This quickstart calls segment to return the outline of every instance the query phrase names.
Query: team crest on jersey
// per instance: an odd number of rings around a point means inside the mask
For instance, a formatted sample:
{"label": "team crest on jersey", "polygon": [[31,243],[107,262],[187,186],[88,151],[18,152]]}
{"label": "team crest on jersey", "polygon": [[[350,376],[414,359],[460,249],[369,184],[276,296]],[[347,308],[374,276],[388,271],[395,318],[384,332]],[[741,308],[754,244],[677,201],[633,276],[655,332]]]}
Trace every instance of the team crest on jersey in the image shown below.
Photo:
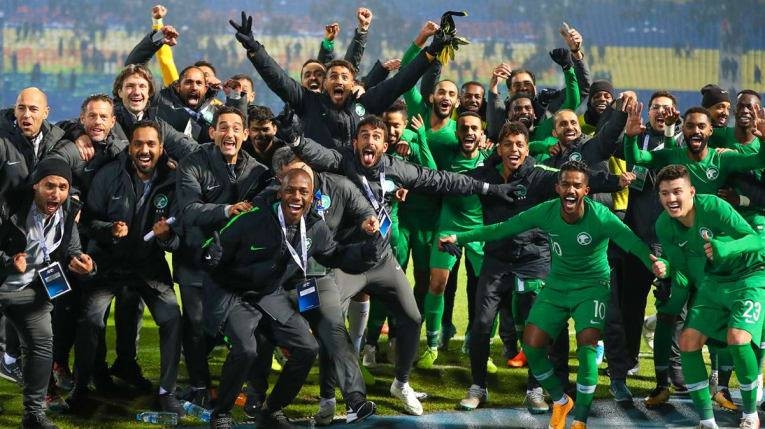
{"label": "team crest on jersey", "polygon": [[578,244],[584,246],[586,246],[590,244],[592,240],[592,237],[586,232],[582,232],[577,235],[576,239]]}
{"label": "team crest on jersey", "polygon": [[719,170],[715,168],[710,168],[706,170],[706,176],[708,180],[716,180],[719,174]]}
{"label": "team crest on jersey", "polygon": [[154,205],[156,209],[164,209],[168,204],[169,200],[167,196],[163,194],[158,194],[154,199]]}
{"label": "team crest on jersey", "polygon": [[394,182],[390,180],[386,179],[382,185],[383,186],[383,190],[387,193],[393,192],[396,190],[396,186]]}
{"label": "team crest on jersey", "polygon": [[364,106],[362,104],[358,103],[357,102],[354,106],[354,110],[357,115],[359,116],[363,116],[366,114],[366,110]]}
{"label": "team crest on jersey", "polygon": [[706,227],[703,227],[699,228],[699,233],[702,238],[702,239],[709,238],[707,239],[711,239],[714,237],[714,233],[708,228]]}
{"label": "team crest on jersey", "polygon": [[572,161],[580,161],[582,160],[582,156],[581,153],[577,152],[574,152],[569,155],[569,160]]}

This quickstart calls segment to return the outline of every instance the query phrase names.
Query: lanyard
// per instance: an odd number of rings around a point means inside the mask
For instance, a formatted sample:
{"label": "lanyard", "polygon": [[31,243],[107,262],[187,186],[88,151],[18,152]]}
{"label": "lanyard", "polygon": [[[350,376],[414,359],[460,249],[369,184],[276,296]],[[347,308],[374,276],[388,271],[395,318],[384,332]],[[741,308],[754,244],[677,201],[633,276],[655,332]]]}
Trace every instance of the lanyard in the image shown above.
{"label": "lanyard", "polygon": [[[40,248],[43,254],[44,265],[50,265],[50,259],[47,247],[47,238],[45,232],[45,226],[44,228],[45,218],[41,214],[37,213],[35,216],[35,225],[39,232],[40,236]],[[54,212],[53,216],[57,215]]]}
{"label": "lanyard", "polygon": [[286,227],[282,207],[279,203],[278,210],[278,217],[287,248],[296,264],[302,269],[305,278],[306,274],[307,262],[307,244],[305,220],[301,215],[300,224],[300,231],[301,255],[298,256],[297,252],[288,240]]}
{"label": "lanyard", "polygon": [[368,198],[373,207],[375,211],[379,213],[382,207],[382,203],[384,202],[385,190],[384,184],[385,182],[385,177],[384,166],[381,162],[380,167],[380,171],[379,175],[381,191],[381,195],[380,200],[377,199],[370,186],[366,177],[362,175],[362,183]]}

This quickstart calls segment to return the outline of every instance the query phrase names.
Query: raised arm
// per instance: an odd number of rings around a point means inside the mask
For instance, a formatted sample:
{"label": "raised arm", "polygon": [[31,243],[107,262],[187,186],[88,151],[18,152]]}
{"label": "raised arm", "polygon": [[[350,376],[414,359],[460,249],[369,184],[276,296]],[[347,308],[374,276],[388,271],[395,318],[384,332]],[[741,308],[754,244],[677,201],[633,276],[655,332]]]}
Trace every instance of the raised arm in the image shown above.
{"label": "raised arm", "polygon": [[336,150],[327,148],[309,138],[303,137],[291,144],[292,151],[301,159],[312,167],[320,171],[326,171],[339,174],[343,174],[343,167],[342,163],[344,154]]}
{"label": "raised arm", "polygon": [[[179,78],[179,74],[176,67],[171,47],[167,44],[163,44],[159,49],[156,54],[157,61],[162,75],[164,85],[167,86]],[[167,13],[167,8],[162,5],[155,5],[152,9],[152,30],[159,30],[164,27],[163,20]]]}
{"label": "raised arm", "polygon": [[[573,63],[573,68],[577,81],[577,85],[579,92],[580,101],[589,95],[589,88],[592,82],[589,68],[587,63],[584,58],[582,47],[583,38],[578,31],[565,25],[560,30],[561,36],[568,46]],[[563,97],[560,96],[550,101],[547,108],[551,112],[555,112],[571,102],[574,98],[569,98],[571,94],[568,87],[569,83],[567,79],[566,88]],[[568,107],[576,110],[579,104],[574,107]]]}
{"label": "raised arm", "polygon": [[481,242],[504,239],[528,230],[539,227],[543,227],[539,221],[542,216],[543,206],[538,205],[518,214],[503,222],[479,227],[466,232],[456,233],[456,243],[463,244],[476,241]]}

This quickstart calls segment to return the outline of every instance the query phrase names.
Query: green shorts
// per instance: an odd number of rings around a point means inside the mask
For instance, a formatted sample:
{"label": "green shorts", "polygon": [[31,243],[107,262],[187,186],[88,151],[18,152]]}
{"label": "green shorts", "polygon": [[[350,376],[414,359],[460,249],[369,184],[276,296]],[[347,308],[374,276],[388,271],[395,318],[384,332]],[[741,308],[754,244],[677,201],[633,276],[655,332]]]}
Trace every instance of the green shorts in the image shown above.
{"label": "green shorts", "polygon": [[[438,242],[439,237],[452,234],[452,232],[447,232],[439,231],[435,236],[431,249],[429,261],[430,263],[430,268],[434,268],[445,269],[451,271],[457,261],[457,258],[446,252],[439,251]],[[464,248],[464,254],[470,261],[476,273],[480,273],[482,267],[484,254],[483,250],[484,242],[471,242],[459,247]]]}
{"label": "green shorts", "polygon": [[[759,345],[762,339],[763,321],[763,302],[765,302],[765,282],[763,287],[749,287],[731,291],[721,296],[720,289],[708,284],[698,290],[695,300],[689,311],[685,328],[694,328],[706,336],[720,342],[727,343],[727,331],[732,328],[747,331],[752,337],[752,343]],[[765,276],[759,276],[765,281]]]}
{"label": "green shorts", "polygon": [[554,340],[569,319],[573,317],[577,334],[586,328],[594,328],[603,331],[608,304],[610,297],[610,289],[607,285],[599,286],[593,286],[568,290],[560,290],[551,288],[549,278],[547,284],[538,293],[527,320],[527,324],[534,324]]}
{"label": "green shorts", "polygon": [[410,250],[415,271],[429,271],[430,265],[429,260],[431,248],[436,232],[432,229],[416,229],[406,226],[404,222],[399,222],[399,233],[397,239],[395,251],[397,261],[404,271],[406,270]]}

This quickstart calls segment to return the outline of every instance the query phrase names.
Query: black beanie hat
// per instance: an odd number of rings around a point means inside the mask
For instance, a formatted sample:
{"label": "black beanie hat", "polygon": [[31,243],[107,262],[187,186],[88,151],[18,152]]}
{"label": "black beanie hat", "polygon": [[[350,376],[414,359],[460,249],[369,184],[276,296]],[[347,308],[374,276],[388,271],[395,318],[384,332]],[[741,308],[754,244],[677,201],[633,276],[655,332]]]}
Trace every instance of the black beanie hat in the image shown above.
{"label": "black beanie hat", "polygon": [[731,102],[728,92],[724,90],[718,86],[713,84],[706,84],[700,91],[702,95],[702,101],[701,103],[704,108],[708,108],[718,103],[723,102]]}
{"label": "black beanie hat", "polygon": [[615,93],[613,85],[609,81],[605,80],[597,80],[593,82],[590,87],[589,92],[591,96],[601,91],[605,91],[611,94],[612,98],[615,98]]}
{"label": "black beanie hat", "polygon": [[46,158],[39,162],[32,174],[32,184],[36,184],[45,177],[52,175],[62,177],[68,181],[71,185],[72,179],[72,172],[70,166],[63,160],[55,158]]}

